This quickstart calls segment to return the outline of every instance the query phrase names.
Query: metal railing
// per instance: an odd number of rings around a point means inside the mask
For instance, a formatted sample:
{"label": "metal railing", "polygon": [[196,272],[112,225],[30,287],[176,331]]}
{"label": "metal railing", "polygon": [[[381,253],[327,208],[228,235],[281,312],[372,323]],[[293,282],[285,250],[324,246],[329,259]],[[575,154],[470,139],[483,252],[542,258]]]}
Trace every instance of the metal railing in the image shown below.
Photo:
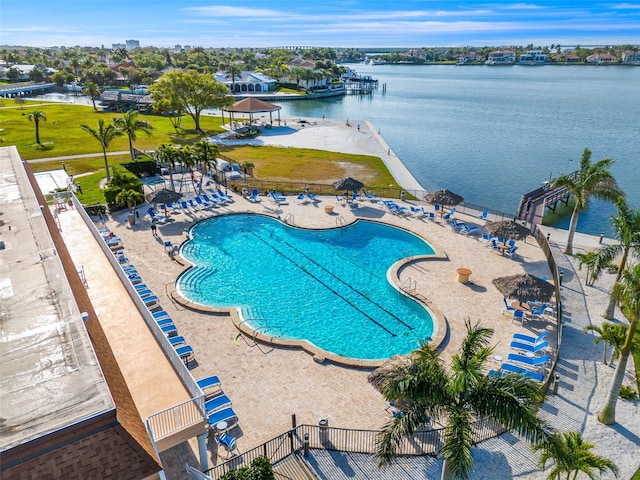
{"label": "metal railing", "polygon": [[147,418],[147,426],[154,446],[158,440],[184,428],[207,420],[204,404],[204,394],[198,385],[187,367],[180,358],[154,318],[150,310],[138,294],[115,256],[105,241],[91,218],[80,203],[74,194],[72,198],[76,209],[94,237],[118,276],[133,302],[164,352],[166,357],[192,398],[187,401],[169,408]]}
{"label": "metal railing", "polygon": [[204,394],[197,397],[154,414],[147,417],[147,422],[149,430],[152,434],[155,442],[170,436],[174,433],[189,427],[203,422],[203,417],[205,398]]}
{"label": "metal railing", "polygon": [[[339,428],[320,425],[300,425],[252,449],[242,453],[204,472],[213,479],[217,479],[229,471],[251,464],[257,457],[264,456],[274,465],[293,454],[310,449],[317,449],[367,454],[376,454],[381,430],[364,430]],[[399,455],[413,455],[417,456],[428,455],[437,456],[443,446],[444,428],[420,430],[402,440],[395,451]],[[503,433],[506,429],[493,420],[481,420],[476,422],[474,426],[473,443],[478,443]]]}

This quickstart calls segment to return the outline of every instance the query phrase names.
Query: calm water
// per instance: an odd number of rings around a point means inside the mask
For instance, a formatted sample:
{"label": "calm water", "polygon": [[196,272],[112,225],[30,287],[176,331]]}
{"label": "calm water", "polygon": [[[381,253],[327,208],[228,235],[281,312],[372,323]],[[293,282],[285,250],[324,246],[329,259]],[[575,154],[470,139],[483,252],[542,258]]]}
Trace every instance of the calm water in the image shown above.
{"label": "calm water", "polygon": [[204,220],[191,229],[192,240],[182,247],[182,254],[198,267],[191,268],[178,278],[177,285],[183,295],[199,303],[214,306],[241,306],[244,318],[257,330],[276,336],[308,340],[320,348],[346,357],[366,359],[384,359],[396,354],[406,354],[418,347],[420,340],[432,335],[433,327],[431,316],[419,304],[399,294],[389,284],[386,277],[387,270],[399,259],[409,256],[433,253],[433,249],[418,237],[403,230],[376,223],[361,221],[344,228],[318,231],[293,228],[271,218],[253,215],[233,215]]}
{"label": "calm water", "polygon": [[[425,189],[447,188],[463,195],[466,201],[498,210],[514,213],[522,193],[532,189],[551,177],[577,169],[582,151],[586,148],[593,150],[592,161],[610,157],[617,162],[612,170],[634,208],[640,207],[640,67],[541,66],[535,67],[352,65],[358,72],[379,79],[380,87],[373,96],[354,96],[318,101],[281,102],[283,115],[369,120]],[[616,212],[612,205],[595,200],[590,203],[588,211],[580,216],[578,231],[593,234],[611,231],[609,217]],[[556,226],[568,228],[568,214]],[[386,93],[382,92],[381,84],[386,84]]]}

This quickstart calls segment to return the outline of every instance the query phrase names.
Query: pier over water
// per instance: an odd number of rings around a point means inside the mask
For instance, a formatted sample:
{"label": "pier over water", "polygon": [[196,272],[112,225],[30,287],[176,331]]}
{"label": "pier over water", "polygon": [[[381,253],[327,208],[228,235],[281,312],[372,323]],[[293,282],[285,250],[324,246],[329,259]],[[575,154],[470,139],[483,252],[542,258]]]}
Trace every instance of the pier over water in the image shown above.
{"label": "pier over water", "polygon": [[[543,182],[541,186],[522,195],[517,211],[516,220],[524,221],[537,224],[541,224],[545,211],[547,208],[553,212],[555,212],[559,201],[567,205],[571,194],[565,187],[557,188],[549,188],[554,182],[555,179]],[[572,178],[577,178],[578,171],[567,175]]]}

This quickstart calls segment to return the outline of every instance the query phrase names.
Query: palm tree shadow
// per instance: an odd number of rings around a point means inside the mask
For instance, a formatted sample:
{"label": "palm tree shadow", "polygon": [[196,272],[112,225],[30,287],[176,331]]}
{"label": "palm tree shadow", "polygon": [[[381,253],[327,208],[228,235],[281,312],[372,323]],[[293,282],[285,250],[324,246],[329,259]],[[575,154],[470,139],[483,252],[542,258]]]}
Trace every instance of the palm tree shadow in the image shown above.
{"label": "palm tree shadow", "polygon": [[52,150],[55,146],[56,145],[52,142],[46,142],[44,143],[38,144],[36,148],[37,150],[46,151]]}

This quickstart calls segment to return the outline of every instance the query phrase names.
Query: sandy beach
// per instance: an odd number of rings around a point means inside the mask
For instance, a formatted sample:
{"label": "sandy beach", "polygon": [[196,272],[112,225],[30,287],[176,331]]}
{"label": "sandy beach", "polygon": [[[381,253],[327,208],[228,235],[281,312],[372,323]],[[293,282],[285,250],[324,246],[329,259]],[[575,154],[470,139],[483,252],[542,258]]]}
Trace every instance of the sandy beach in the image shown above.
{"label": "sandy beach", "polygon": [[[285,147],[307,148],[353,154],[369,155],[381,158],[399,185],[410,191],[424,191],[424,189],[415,179],[378,132],[368,121],[361,121],[349,119],[344,121],[332,119],[314,118],[288,118],[281,118],[281,127],[275,121],[272,129],[263,129],[261,134],[256,138],[248,140],[229,140],[225,138],[228,134],[219,135],[211,138],[211,140],[222,145],[267,145]],[[269,119],[263,118],[263,122]]]}

